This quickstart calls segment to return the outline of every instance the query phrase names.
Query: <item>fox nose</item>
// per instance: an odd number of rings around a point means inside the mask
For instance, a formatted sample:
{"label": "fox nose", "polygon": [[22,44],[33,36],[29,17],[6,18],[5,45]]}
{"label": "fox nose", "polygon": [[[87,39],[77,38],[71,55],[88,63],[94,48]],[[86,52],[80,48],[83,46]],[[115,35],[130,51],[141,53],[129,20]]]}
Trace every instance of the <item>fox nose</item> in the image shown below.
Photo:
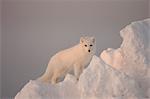
{"label": "fox nose", "polygon": [[90,52],[90,50],[87,51]]}

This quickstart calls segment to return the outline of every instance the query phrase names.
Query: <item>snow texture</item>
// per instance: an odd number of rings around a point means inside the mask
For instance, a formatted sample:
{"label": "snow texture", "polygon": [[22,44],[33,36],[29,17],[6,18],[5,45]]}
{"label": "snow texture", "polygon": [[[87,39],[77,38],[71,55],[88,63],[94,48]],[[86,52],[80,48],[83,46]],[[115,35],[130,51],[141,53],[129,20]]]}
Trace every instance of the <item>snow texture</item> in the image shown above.
{"label": "snow texture", "polygon": [[30,80],[15,97],[15,99],[150,99],[150,19],[146,19],[146,20],[134,22],[127,26],[122,30],[121,30],[120,34],[123,39],[123,41],[120,47],[121,48],[115,49],[109,48],[101,53],[100,58],[94,55],[89,65],[83,72],[80,77],[79,81],[77,82],[74,76],[68,74],[65,79],[65,80],[55,85],[47,84],[49,83],[44,83],[34,80]]}
{"label": "snow texture", "polygon": [[120,47],[121,48],[115,49],[108,48],[108,49],[103,51],[100,56],[103,60],[107,64],[122,72],[126,73],[126,74],[135,79],[135,81],[139,84],[140,88],[140,90],[143,96],[148,97],[150,98],[150,19],[146,19],[146,20],[134,22],[127,26],[122,30],[121,30],[120,34],[123,39],[123,41]]}

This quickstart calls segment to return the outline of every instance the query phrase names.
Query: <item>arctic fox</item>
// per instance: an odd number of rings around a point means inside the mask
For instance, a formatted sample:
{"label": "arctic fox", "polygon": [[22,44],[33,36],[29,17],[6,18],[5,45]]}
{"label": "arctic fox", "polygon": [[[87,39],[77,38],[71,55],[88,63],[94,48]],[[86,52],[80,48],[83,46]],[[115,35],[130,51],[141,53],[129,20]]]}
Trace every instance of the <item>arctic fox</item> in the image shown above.
{"label": "arctic fox", "polygon": [[62,78],[64,79],[67,73],[73,73],[77,80],[78,80],[80,75],[85,67],[89,64],[92,58],[95,53],[96,49],[96,42],[94,37],[81,37],[80,39],[80,43],[70,48],[59,52],[54,55],[50,60],[45,73],[37,80],[39,80],[43,82],[51,83],[54,84],[60,81],[60,78]]}

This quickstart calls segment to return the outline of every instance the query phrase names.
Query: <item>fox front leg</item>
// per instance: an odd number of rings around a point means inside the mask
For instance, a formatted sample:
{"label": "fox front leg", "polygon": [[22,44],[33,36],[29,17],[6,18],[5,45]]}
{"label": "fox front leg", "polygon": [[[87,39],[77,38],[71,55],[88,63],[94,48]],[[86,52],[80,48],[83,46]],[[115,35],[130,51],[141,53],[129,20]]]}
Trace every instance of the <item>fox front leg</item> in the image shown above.
{"label": "fox front leg", "polygon": [[83,67],[81,65],[75,64],[74,67],[74,73],[77,80],[78,81],[81,74],[83,70]]}

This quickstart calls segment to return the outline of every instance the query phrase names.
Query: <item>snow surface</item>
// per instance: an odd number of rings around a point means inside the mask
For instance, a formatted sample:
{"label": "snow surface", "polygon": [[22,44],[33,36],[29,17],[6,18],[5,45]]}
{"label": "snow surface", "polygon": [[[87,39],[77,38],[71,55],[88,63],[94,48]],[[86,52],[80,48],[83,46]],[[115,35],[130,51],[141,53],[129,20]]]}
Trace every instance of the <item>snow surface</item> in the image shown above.
{"label": "snow surface", "polygon": [[140,87],[140,91],[144,94],[142,95],[150,98],[150,19],[148,19],[141,21],[133,22],[129,25],[125,27],[125,28],[121,30],[120,34],[123,39],[123,41],[120,47],[121,48],[115,49],[108,48],[108,49],[103,51],[100,56],[103,60],[107,64],[113,67],[121,72],[123,72],[130,76],[131,77],[133,77],[139,85]]}
{"label": "snow surface", "polygon": [[109,48],[101,53],[100,58],[96,56],[93,56],[92,60],[89,65],[83,72],[80,77],[79,81],[77,82],[74,76],[68,74],[65,79],[65,80],[55,85],[47,84],[49,83],[44,83],[34,80],[30,80],[15,97],[15,99],[150,99],[150,19],[146,19],[146,20],[134,22],[124,28],[120,33],[123,40],[122,44],[121,44],[120,48],[116,49]]}

